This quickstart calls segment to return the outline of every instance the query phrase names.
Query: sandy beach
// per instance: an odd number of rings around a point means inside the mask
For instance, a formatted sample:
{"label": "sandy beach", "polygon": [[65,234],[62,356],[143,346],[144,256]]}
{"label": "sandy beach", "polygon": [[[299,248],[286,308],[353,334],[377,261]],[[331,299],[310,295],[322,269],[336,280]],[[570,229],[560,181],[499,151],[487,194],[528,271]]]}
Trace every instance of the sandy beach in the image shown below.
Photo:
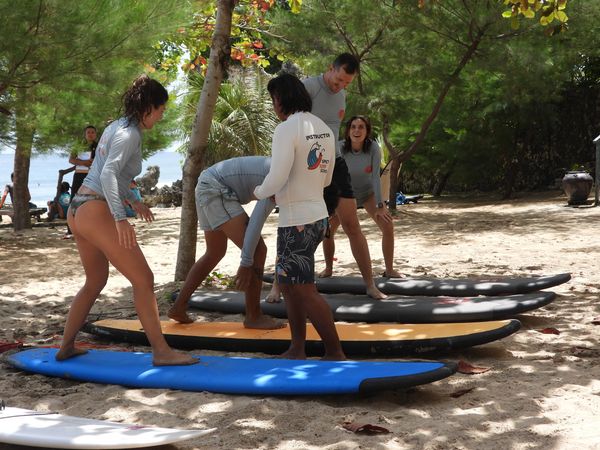
{"label": "sandy beach", "polygon": [[[511,449],[600,449],[600,327],[591,321],[600,314],[600,207],[568,207],[563,192],[525,193],[516,200],[500,201],[492,197],[424,199],[417,204],[400,206],[395,220],[397,269],[408,276],[441,278],[526,276],[572,272],[572,281],[552,289],[559,295],[551,305],[517,317],[522,323],[521,331],[505,339],[467,350],[428,356],[432,359],[463,361],[491,370],[477,375],[456,374],[444,380],[408,390],[358,396],[264,397],[128,388],[29,375],[0,363],[0,397],[10,406],[113,421],[178,428],[219,428],[214,434],[161,449],[469,449],[488,450]],[[84,279],[74,240],[63,240],[64,227],[37,227],[18,236],[9,227],[0,227],[0,342],[22,341],[28,344],[58,344],[69,305]],[[180,209],[153,209],[157,220],[151,224],[135,221],[139,241],[154,274],[161,318],[165,319],[171,293],[181,284],[173,281],[178,241]],[[110,280],[91,312],[95,318],[135,318],[131,287],[125,278],[111,268]],[[358,212],[368,239],[375,273],[384,271],[379,230],[363,211]],[[359,275],[344,234],[337,233],[335,275]],[[367,435],[350,433],[340,425],[347,420],[387,427],[389,434]],[[277,218],[273,213],[262,231],[269,250],[267,270],[273,266]],[[226,257],[216,269],[220,274],[234,276],[239,263],[239,250],[230,243]],[[242,320],[242,316],[224,316],[193,311],[200,320]],[[80,339],[101,345],[107,343],[82,332]],[[147,347],[113,343],[122,349],[146,351]],[[317,250],[317,272],[323,268],[322,249]],[[544,334],[539,330],[554,327],[561,334]],[[199,237],[196,255],[202,254],[204,243]],[[225,354],[200,349],[193,354]],[[452,396],[462,390],[470,390],[462,396]],[[248,357],[264,354],[239,353]]]}

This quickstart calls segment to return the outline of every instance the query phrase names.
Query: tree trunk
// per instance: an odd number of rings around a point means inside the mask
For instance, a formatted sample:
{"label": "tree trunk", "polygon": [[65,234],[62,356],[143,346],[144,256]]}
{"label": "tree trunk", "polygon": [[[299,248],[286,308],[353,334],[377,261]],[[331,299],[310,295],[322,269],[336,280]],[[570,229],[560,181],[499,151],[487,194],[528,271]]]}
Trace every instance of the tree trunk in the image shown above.
{"label": "tree trunk", "polygon": [[230,37],[233,11],[237,0],[218,0],[215,29],[213,34],[207,71],[196,113],[187,154],[183,169],[183,188],[180,233],[175,276],[175,281],[184,280],[195,261],[197,233],[197,217],[195,201],[195,189],[198,177],[203,167],[210,129],[217,99],[222,81],[225,75],[230,55]]}
{"label": "tree trunk", "polygon": [[76,166],[73,166],[67,169],[62,169],[58,171],[59,174],[57,183],[56,194],[53,200],[54,202],[58,203],[61,193],[61,185],[63,181],[64,175],[65,175],[76,170]]}
{"label": "tree trunk", "polygon": [[[18,232],[31,227],[31,221],[29,213],[29,204],[30,198],[28,186],[31,153],[35,128],[33,122],[29,117],[25,116],[22,108],[17,108],[16,113],[16,148],[14,162],[13,206],[14,210],[13,223],[14,231]],[[20,100],[25,101],[25,99]]]}
{"label": "tree trunk", "polygon": [[389,198],[388,207],[391,210],[397,210],[396,198],[398,186],[399,173],[402,165],[398,158],[394,158],[391,163],[390,176]]}
{"label": "tree trunk", "polygon": [[503,191],[502,200],[507,200],[513,197],[515,182],[516,184],[518,169],[518,161],[515,160],[510,162],[507,169],[505,173],[504,187]]}
{"label": "tree trunk", "polygon": [[435,197],[440,197],[454,169],[450,169],[445,172],[439,176],[433,189],[432,194]]}

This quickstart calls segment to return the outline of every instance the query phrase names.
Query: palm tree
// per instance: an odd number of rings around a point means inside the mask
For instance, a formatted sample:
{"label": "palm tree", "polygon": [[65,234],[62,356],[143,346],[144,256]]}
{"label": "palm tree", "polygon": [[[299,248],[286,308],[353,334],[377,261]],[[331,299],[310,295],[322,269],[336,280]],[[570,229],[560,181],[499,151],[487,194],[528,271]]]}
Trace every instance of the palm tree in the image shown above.
{"label": "palm tree", "polygon": [[[266,89],[269,76],[258,68],[251,69],[236,69],[230,72],[228,82],[222,83],[211,126],[208,142],[208,149],[204,156],[204,168],[219,161],[233,157],[253,155],[270,155],[270,147],[273,130],[277,124],[277,119],[273,111],[270,97]],[[181,122],[181,130],[185,132],[183,148],[187,149],[191,125],[196,113],[196,108],[204,80],[201,75],[194,73],[189,79],[189,90],[184,102],[184,112]]]}

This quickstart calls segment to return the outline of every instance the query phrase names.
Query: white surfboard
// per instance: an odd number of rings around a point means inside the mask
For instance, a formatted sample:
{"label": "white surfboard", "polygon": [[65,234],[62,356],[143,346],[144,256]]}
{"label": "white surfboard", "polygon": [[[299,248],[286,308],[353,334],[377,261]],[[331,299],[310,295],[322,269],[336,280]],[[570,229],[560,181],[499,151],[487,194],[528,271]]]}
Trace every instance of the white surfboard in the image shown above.
{"label": "white surfboard", "polygon": [[216,428],[201,430],[181,430],[169,428],[148,427],[132,424],[119,423],[62,415],[57,413],[36,411],[11,407],[0,410],[0,443],[4,443],[48,448],[83,449],[114,449],[147,447],[168,444],[202,436],[215,432]]}

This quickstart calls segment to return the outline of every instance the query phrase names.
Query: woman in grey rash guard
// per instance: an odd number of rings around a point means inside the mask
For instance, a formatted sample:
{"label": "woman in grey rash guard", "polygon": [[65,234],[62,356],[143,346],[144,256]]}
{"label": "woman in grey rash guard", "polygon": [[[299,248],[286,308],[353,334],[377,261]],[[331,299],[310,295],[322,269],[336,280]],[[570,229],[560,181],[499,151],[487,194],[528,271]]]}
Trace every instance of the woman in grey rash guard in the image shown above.
{"label": "woman in grey rash guard", "polygon": [[108,280],[109,262],[132,283],[134,302],[138,316],[152,348],[154,365],[187,365],[197,363],[198,359],[171,349],[162,335],[153,282],[153,274],[137,242],[134,226],[128,222],[124,204],[126,199],[140,217],[148,222],[155,218],[149,208],[135,198],[129,188],[130,181],[142,171],[142,131],[150,129],[162,118],[168,98],[167,90],[158,82],[143,74],[136,79],[123,96],[124,115],[106,128],[98,144],[94,161],[86,178],[71,203],[68,213],[68,223],[76,241],[85,274],[85,283],[74,298],[66,321],[62,343],[55,359],[62,360],[87,352],[74,346],[77,332],[83,325],[90,310]]}
{"label": "woman in grey rash guard", "polygon": [[[364,116],[353,116],[346,123],[344,140],[340,142],[340,150],[347,165],[351,180],[352,189],[358,206],[363,206],[369,215],[376,223],[382,233],[382,249],[385,265],[384,277],[401,277],[400,273],[394,269],[394,231],[393,220],[382,199],[380,177],[381,151],[378,144],[371,137],[371,125],[369,119]],[[331,220],[331,240],[339,224],[339,220]],[[326,260],[326,267],[331,268],[333,263],[333,252],[330,260]]]}

